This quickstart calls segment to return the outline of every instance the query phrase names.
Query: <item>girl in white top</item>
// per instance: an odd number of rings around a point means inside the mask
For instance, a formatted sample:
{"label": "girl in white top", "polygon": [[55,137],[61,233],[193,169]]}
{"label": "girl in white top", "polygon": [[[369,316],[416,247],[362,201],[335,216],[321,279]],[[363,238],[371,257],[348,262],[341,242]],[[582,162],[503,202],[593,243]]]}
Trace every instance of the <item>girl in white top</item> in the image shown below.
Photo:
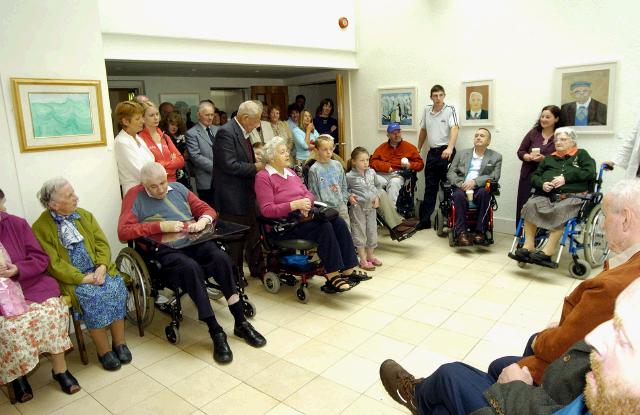
{"label": "girl in white top", "polygon": [[144,110],[142,106],[136,102],[129,101],[125,101],[120,103],[116,106],[115,113],[122,129],[115,138],[115,154],[118,167],[119,180],[122,188],[123,196],[131,188],[140,183],[140,170],[144,164],[154,161],[154,156],[144,142],[137,134],[137,133],[143,129],[143,116]]}

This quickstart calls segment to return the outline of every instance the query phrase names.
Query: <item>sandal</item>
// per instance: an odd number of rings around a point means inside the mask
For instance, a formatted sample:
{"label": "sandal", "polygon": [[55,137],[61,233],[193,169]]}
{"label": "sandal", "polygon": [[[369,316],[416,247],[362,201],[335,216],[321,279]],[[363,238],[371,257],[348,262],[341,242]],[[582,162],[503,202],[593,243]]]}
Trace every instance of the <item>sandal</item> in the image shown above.
{"label": "sandal", "polygon": [[372,279],[373,278],[366,273],[354,270],[351,274],[346,275],[342,273],[342,278],[346,279],[350,282],[356,282],[356,284],[365,281]]}
{"label": "sandal", "polygon": [[52,370],[53,379],[57,381],[61,387],[64,392],[68,394],[73,394],[81,390],[81,388],[78,383],[77,379],[67,370],[63,373],[55,374]]}
{"label": "sandal", "polygon": [[16,402],[22,403],[27,402],[33,398],[33,394],[32,389],[30,385],[27,380],[26,376],[20,376],[11,382],[8,386],[9,397],[12,404]]}
{"label": "sandal", "polygon": [[349,281],[345,279],[342,275],[336,275],[331,278],[327,278],[326,284],[321,289],[326,293],[338,293],[347,291],[351,289],[352,287],[349,282]]}
{"label": "sandal", "polygon": [[377,266],[382,266],[383,264],[383,262],[379,259],[375,257],[371,257],[373,258],[369,258],[368,260],[372,265]]}
{"label": "sandal", "polygon": [[366,260],[360,260],[359,263],[359,268],[366,271],[373,271],[376,269],[375,267],[370,261]]}

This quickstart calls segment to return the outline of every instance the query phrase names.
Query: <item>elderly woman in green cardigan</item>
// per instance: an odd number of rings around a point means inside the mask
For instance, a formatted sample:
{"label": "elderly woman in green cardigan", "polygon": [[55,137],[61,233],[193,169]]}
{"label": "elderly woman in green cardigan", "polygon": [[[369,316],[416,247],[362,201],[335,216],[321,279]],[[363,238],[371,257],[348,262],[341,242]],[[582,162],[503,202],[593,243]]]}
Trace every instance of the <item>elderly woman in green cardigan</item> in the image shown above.
{"label": "elderly woman in green cardigan", "polygon": [[[111,251],[104,233],[91,213],[78,207],[78,199],[71,184],[65,178],[56,178],[45,182],[38,193],[38,197],[45,210],[31,227],[42,247],[50,257],[49,274],[59,281],[62,294],[70,296],[74,311],[85,322],[96,348],[99,361],[106,370],[118,370],[122,363],[128,363],[133,359],[125,342],[124,323],[126,308],[127,291],[123,280],[111,259]],[[106,330],[109,327],[113,344],[109,345]]]}

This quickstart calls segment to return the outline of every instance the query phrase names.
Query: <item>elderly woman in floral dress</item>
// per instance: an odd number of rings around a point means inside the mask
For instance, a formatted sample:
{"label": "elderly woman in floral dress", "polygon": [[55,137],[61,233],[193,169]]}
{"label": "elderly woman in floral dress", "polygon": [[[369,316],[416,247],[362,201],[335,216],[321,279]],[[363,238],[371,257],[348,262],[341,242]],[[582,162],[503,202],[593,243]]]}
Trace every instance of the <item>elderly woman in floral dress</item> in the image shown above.
{"label": "elderly woman in floral dress", "polygon": [[[49,272],[60,284],[62,293],[70,296],[74,310],[84,322],[89,331],[96,348],[99,360],[105,370],[118,370],[122,363],[128,363],[133,359],[125,342],[124,319],[126,308],[127,291],[123,280],[111,259],[111,251],[104,233],[91,213],[78,207],[78,199],[71,184],[65,178],[55,178],[44,183],[38,194],[39,199],[45,210],[33,225],[33,231],[50,258]],[[112,344],[108,343],[106,331],[107,326],[111,331]]]}
{"label": "elderly woman in floral dress", "polygon": [[11,401],[25,402],[33,398],[33,391],[25,376],[39,364],[39,354],[49,353],[52,365],[52,375],[66,393],[72,394],[80,390],[78,382],[67,369],[64,352],[72,347],[68,334],[68,308],[60,297],[60,290],[56,281],[45,273],[49,259],[36,240],[27,222],[23,219],[5,212],[3,193],[0,189],[0,279],[7,279],[20,286],[28,306],[27,311],[16,316],[0,316],[0,354],[2,361],[0,368],[0,384],[8,384]]}

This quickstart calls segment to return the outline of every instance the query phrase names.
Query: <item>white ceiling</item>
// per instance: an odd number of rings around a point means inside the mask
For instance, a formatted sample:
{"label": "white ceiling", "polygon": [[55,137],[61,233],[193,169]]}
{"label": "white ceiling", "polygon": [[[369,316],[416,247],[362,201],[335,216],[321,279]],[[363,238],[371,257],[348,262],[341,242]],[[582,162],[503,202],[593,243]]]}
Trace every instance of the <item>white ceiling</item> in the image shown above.
{"label": "white ceiling", "polygon": [[156,76],[179,77],[219,77],[242,78],[275,78],[282,79],[325,72],[333,69],[328,68],[250,65],[238,64],[210,63],[167,62],[105,60],[107,76]]}

